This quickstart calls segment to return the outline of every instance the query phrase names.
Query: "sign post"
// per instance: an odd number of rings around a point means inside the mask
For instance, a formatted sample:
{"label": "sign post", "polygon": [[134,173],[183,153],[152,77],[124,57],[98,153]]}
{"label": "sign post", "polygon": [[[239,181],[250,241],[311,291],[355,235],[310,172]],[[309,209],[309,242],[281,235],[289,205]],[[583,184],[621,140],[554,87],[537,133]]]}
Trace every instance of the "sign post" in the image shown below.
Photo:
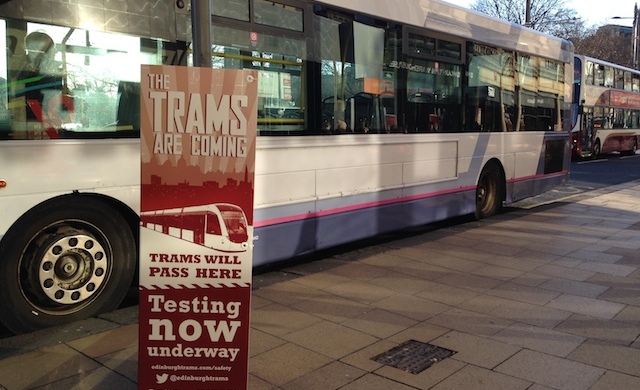
{"label": "sign post", "polygon": [[141,190],[139,356],[138,389],[247,389],[252,261],[254,168],[257,119],[257,72],[250,71],[164,66],[143,66],[141,81]]}

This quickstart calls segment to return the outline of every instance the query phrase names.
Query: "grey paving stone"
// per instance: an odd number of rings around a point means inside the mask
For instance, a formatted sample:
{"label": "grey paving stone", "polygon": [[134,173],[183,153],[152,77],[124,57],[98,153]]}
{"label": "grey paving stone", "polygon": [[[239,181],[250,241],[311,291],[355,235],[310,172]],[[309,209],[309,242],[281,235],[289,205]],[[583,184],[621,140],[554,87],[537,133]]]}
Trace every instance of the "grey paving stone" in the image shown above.
{"label": "grey paving stone", "polygon": [[554,330],[521,323],[514,323],[491,337],[492,339],[512,345],[517,346],[560,357],[565,357],[583,343],[586,339],[585,337],[569,334]]}
{"label": "grey paving stone", "polygon": [[36,390],[84,390],[107,389],[130,390],[138,390],[136,382],[116,374],[112,371],[105,367],[101,367],[94,370],[81,372],[80,374],[55,382],[31,389]]}
{"label": "grey paving stone", "polygon": [[344,386],[340,390],[360,390],[364,389],[371,390],[387,390],[391,389],[398,390],[411,390],[416,388],[401,384],[378,375],[371,374],[367,374]]}
{"label": "grey paving stone", "polygon": [[488,336],[497,333],[501,330],[510,325],[512,321],[482,314],[455,308],[433,317],[426,322],[442,327],[452,329],[471,334]]}
{"label": "grey paving stone", "polygon": [[[417,389],[428,389],[434,386],[463,368],[467,364],[460,361],[450,358],[437,362],[427,369],[417,374],[409,373],[397,368],[388,366],[383,366],[376,370],[374,373],[394,381],[411,387]],[[392,386],[383,390],[396,389],[397,388]]]}
{"label": "grey paving stone", "polygon": [[282,389],[293,390],[303,389],[308,390],[330,390],[342,388],[347,384],[356,380],[366,374],[366,371],[360,370],[356,368],[340,362],[332,362],[332,363],[283,385]]}
{"label": "grey paving stone", "polygon": [[600,367],[638,377],[640,377],[640,349],[613,344],[595,340],[589,340],[568,356],[569,359]]}
{"label": "grey paving stone", "polygon": [[554,291],[561,293],[593,298],[597,297],[608,289],[609,287],[592,283],[563,279],[552,278],[545,281],[537,287]]}
{"label": "grey paving stone", "polygon": [[558,325],[555,329],[562,332],[578,335],[591,339],[595,339],[607,342],[628,346],[634,342],[640,334],[640,328],[634,324],[591,317],[586,315],[574,314],[565,321]]}
{"label": "grey paving stone", "polygon": [[513,390],[526,389],[530,389],[531,382],[506,375],[476,366],[468,365],[463,368],[435,386],[431,390],[458,390],[462,389],[485,390],[508,389]]}
{"label": "grey paving stone", "polygon": [[[330,363],[332,359],[313,351],[301,347],[291,343],[288,343],[256,356],[252,357],[249,367],[249,373],[275,386],[281,386],[298,378],[308,374]],[[287,364],[275,364],[275,362],[287,362]]]}
{"label": "grey paving stone", "polygon": [[560,293],[541,288],[526,286],[515,283],[505,283],[499,286],[498,286],[487,292],[488,295],[492,295],[521,302],[542,306],[546,304],[559,296]]}
{"label": "grey paving stone", "polygon": [[514,321],[551,329],[563,321],[571,315],[570,312],[549,307],[545,307],[516,301],[508,301],[487,314],[500,317]]}
{"label": "grey paving stone", "polygon": [[521,348],[517,346],[490,339],[456,331],[452,331],[432,341],[431,344],[457,352],[452,358],[484,368],[491,369],[503,362],[513,355],[518,352]]}
{"label": "grey paving stone", "polygon": [[355,317],[342,322],[343,326],[371,335],[380,339],[387,338],[404,330],[409,327],[415,325],[417,321],[405,316],[400,315],[384,310],[378,309],[374,309]]}
{"label": "grey paving stone", "polygon": [[619,373],[611,371],[607,371],[596,383],[596,384],[588,390],[599,390],[630,389],[628,390],[636,389],[640,389],[640,378]]}
{"label": "grey paving stone", "polygon": [[378,341],[378,339],[368,334],[351,329],[347,327],[326,321],[322,321],[294,332],[281,336],[285,339],[300,346],[319,353],[334,359],[339,359],[358,350],[370,345]]}
{"label": "grey paving stone", "polygon": [[426,292],[416,295],[397,294],[372,303],[372,306],[383,309],[396,314],[401,315],[414,320],[422,321],[451,309],[451,306],[436,302],[428,298],[432,296]]}
{"label": "grey paving stone", "polygon": [[638,269],[636,267],[616,264],[600,263],[602,262],[587,261],[589,262],[584,262],[575,268],[602,273],[609,274],[617,276],[627,276],[631,274]]}
{"label": "grey paving stone", "polygon": [[610,319],[616,316],[619,312],[623,310],[625,306],[619,303],[612,302],[596,299],[566,294],[563,294],[546,305],[546,307],[575,313],[588,315],[600,318]]}
{"label": "grey paving stone", "polygon": [[[2,385],[11,390],[16,389],[27,389],[39,387],[75,376],[79,373],[92,371],[100,367],[100,364],[63,344],[50,347],[46,347],[39,350],[5,359],[0,362],[0,376]],[[33,371],[37,366],[37,376]]]}
{"label": "grey paving stone", "polygon": [[555,389],[572,390],[583,390],[588,389],[599,380],[605,371],[604,369],[577,362],[572,361],[529,350],[522,350],[512,357],[494,369],[494,371],[532,382]]}
{"label": "grey paving stone", "polygon": [[627,306],[619,313],[614,317],[614,320],[634,325],[637,327],[640,327],[640,307],[631,306]]}

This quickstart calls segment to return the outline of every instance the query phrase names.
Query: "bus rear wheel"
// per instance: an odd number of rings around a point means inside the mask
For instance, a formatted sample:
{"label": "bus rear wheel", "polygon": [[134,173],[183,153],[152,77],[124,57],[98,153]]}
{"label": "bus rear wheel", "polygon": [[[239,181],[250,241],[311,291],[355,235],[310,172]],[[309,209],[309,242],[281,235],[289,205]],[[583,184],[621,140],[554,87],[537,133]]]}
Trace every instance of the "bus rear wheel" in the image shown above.
{"label": "bus rear wheel", "polygon": [[592,153],[592,159],[597,159],[601,153],[601,149],[600,140],[596,140],[596,141],[594,144],[593,150]]}
{"label": "bus rear wheel", "polygon": [[475,215],[476,219],[483,219],[499,213],[502,208],[503,195],[504,191],[504,177],[499,167],[495,164],[487,164],[479,176],[476,192],[476,208]]}
{"label": "bus rear wheel", "polygon": [[124,218],[105,203],[87,196],[70,196],[58,198],[35,208],[20,219],[7,233],[4,251],[6,255],[0,263],[0,321],[13,333],[22,333],[84,319],[117,308],[129,289],[136,268],[137,250],[133,232]]}

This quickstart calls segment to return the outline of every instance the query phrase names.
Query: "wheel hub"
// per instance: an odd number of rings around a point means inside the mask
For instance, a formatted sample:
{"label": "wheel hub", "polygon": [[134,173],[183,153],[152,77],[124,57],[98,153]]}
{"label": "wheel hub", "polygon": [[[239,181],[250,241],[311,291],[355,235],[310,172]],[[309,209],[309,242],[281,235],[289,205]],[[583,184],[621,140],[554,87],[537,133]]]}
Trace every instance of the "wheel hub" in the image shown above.
{"label": "wheel hub", "polygon": [[41,289],[48,298],[59,304],[67,305],[79,303],[91,297],[105,281],[106,267],[105,252],[102,246],[93,237],[82,234],[76,234],[62,237],[56,237],[47,248],[39,263],[38,281]]}

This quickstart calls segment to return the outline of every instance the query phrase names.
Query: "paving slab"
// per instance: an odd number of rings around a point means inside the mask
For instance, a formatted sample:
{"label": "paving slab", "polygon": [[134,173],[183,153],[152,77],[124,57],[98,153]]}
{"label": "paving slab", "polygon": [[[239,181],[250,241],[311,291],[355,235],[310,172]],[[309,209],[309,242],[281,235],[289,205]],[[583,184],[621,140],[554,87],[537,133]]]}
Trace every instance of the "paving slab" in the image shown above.
{"label": "paving slab", "polygon": [[499,366],[495,368],[495,371],[518,378],[529,381],[556,389],[571,390],[581,390],[588,389],[596,383],[600,378],[604,374],[605,370],[590,365],[568,360],[534,351],[528,350],[522,350]]}

